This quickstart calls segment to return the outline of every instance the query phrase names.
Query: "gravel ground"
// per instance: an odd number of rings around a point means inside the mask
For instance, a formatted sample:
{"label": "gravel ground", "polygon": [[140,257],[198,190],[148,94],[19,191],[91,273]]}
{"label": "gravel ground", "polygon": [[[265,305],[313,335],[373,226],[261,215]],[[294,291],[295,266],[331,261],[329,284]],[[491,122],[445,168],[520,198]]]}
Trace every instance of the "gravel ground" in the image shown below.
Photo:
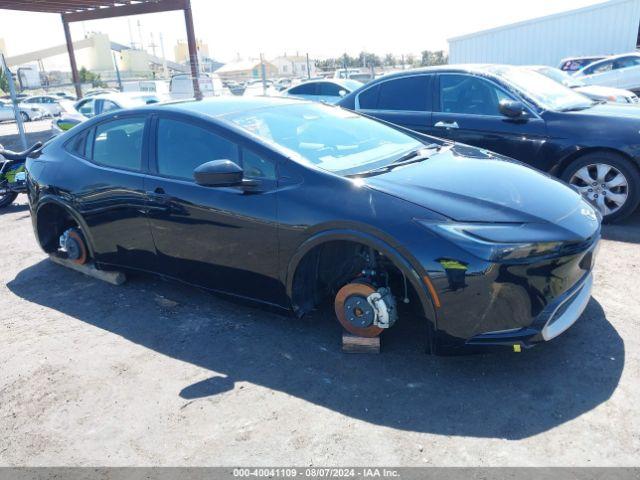
{"label": "gravel ground", "polygon": [[0,214],[3,247],[0,264],[0,465],[90,465],[113,466],[150,465],[416,465],[525,466],[536,465],[637,465],[640,458],[640,321],[640,213],[624,225],[606,228],[597,264],[594,296],[581,320],[557,340],[522,353],[460,357],[431,357],[423,354],[411,329],[391,331],[384,337],[382,355],[347,355],[340,352],[340,329],[327,313],[301,321],[230,302],[194,289],[148,277],[133,277],[121,288],[105,284],[49,262],[34,241],[24,196],[14,205]]}

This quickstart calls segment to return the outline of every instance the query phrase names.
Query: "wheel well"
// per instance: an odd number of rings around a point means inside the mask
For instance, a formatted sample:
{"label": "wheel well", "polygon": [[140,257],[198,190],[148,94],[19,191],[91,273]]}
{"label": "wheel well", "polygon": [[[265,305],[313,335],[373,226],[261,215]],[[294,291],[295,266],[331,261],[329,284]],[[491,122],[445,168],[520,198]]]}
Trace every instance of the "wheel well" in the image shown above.
{"label": "wheel well", "polygon": [[43,250],[48,253],[55,252],[58,248],[58,239],[67,228],[78,227],[77,223],[69,212],[63,207],[55,203],[48,203],[41,206],[37,212],[36,222],[37,238],[40,245]]}
{"label": "wheel well", "polygon": [[356,241],[346,240],[333,240],[319,244],[307,252],[298,264],[294,274],[292,288],[292,303],[297,314],[301,316],[327,302],[332,302],[336,294],[341,287],[362,275],[363,270],[374,268],[384,277],[388,278],[388,285],[396,298],[399,304],[404,304],[403,299],[409,299],[408,305],[415,309],[414,313],[424,317],[424,312],[418,295],[410,281],[402,272],[384,253]]}
{"label": "wheel well", "polygon": [[588,154],[603,152],[610,153],[621,156],[630,162],[630,164],[640,172],[640,167],[636,161],[629,155],[622,151],[606,147],[588,147],[590,148],[579,149],[565,157],[561,162],[560,167],[556,173],[557,177],[561,178],[567,168],[571,163]]}

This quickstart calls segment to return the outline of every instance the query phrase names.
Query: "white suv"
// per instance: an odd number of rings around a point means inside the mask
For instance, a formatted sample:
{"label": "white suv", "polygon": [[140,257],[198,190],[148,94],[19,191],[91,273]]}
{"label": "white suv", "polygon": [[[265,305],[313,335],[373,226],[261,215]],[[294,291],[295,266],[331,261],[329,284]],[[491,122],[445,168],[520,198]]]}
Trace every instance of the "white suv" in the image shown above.
{"label": "white suv", "polygon": [[640,91],[640,54],[636,53],[631,53],[613,56],[592,63],[578,71],[573,75],[590,85],[598,85],[614,87],[635,91]]}

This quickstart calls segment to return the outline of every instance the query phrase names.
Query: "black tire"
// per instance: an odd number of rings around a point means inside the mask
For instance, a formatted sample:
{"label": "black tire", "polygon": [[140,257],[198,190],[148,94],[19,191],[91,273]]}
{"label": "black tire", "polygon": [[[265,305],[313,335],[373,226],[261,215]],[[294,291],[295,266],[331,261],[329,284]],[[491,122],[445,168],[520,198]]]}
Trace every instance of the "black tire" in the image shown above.
{"label": "black tire", "polygon": [[8,206],[13,203],[13,202],[16,198],[18,194],[14,192],[9,192],[3,195],[0,195],[0,208],[4,208]]}
{"label": "black tire", "polygon": [[23,122],[29,122],[30,120],[30,118],[28,114],[24,112],[20,112],[20,115]]}
{"label": "black tire", "polygon": [[603,152],[589,153],[581,156],[568,165],[560,177],[566,182],[570,183],[575,174],[582,168],[590,165],[601,164],[607,165],[614,168],[624,175],[627,181],[627,199],[617,211],[603,216],[603,223],[610,223],[622,220],[627,217],[636,210],[640,201],[640,173],[637,166],[621,155],[611,152]]}

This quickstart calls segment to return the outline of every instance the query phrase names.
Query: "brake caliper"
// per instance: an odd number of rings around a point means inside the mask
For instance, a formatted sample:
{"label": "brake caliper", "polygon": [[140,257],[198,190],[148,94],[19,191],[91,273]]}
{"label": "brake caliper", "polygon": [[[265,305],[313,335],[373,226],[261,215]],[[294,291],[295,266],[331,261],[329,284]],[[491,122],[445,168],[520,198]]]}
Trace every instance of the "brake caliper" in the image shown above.
{"label": "brake caliper", "polygon": [[383,329],[389,328],[397,321],[397,313],[396,302],[389,288],[385,288],[383,287],[368,296],[367,301],[374,310],[375,314],[374,317],[373,324]]}

